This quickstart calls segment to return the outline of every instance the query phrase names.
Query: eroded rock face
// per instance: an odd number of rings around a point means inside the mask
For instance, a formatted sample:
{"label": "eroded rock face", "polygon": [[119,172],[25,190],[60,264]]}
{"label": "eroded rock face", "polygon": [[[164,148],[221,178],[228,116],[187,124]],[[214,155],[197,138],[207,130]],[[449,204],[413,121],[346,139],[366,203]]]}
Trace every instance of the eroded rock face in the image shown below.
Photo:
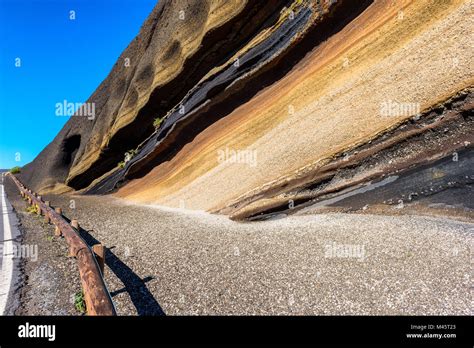
{"label": "eroded rock face", "polygon": [[60,187],[65,183],[75,189],[85,188],[96,178],[114,168],[124,157],[125,152],[134,148],[154,131],[153,120],[166,114],[170,108],[174,107],[199,80],[212,69],[224,62],[228,55],[240,48],[266,26],[278,19],[279,12],[287,2],[282,0],[260,2],[239,0],[234,1],[214,0],[175,0],[159,2],[143,25],[138,36],[133,40],[117,61],[109,75],[86,102],[95,104],[96,117],[93,121],[80,117],[72,117],[57,136],[30,165],[25,166],[23,176],[35,190],[45,191]]}
{"label": "eroded rock face", "polygon": [[[473,6],[465,1],[434,2],[430,0],[376,1],[211,1],[160,1],[137,37],[122,55],[111,73],[90,99],[97,104],[97,119],[93,122],[73,117],[49,146],[24,171],[35,189],[63,188],[65,184],[88,193],[112,193],[127,200],[206,210],[246,218],[288,210],[288,205],[307,205],[309,201],[429,160],[433,161],[472,144],[472,90],[474,72],[472,68]],[[116,165],[129,149],[136,149],[136,155],[121,168]],[[155,118],[163,119],[156,131],[152,124]],[[130,56],[131,67],[125,68],[121,62]]]}

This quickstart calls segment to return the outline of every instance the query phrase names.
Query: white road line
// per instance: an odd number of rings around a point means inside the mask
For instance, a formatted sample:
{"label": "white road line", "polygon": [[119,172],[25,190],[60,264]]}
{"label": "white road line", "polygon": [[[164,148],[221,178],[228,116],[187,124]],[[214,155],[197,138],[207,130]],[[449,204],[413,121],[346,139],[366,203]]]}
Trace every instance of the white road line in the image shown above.
{"label": "white road line", "polygon": [[6,251],[12,251],[13,249],[12,230],[10,225],[8,209],[5,195],[3,182],[4,178],[2,178],[2,184],[0,184],[1,203],[2,209],[3,221],[4,235],[3,250],[1,250],[3,255],[0,255],[2,258],[2,264],[0,282],[0,314],[4,315],[7,304],[8,296],[11,287],[13,271],[13,255],[11,252],[6,255]]}

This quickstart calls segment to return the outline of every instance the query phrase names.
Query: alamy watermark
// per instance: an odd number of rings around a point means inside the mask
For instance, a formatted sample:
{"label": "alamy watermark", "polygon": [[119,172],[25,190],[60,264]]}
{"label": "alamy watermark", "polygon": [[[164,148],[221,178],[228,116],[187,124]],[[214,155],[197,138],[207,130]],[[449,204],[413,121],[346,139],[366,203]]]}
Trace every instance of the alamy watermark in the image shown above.
{"label": "alamy watermark", "polygon": [[227,147],[223,150],[221,149],[217,151],[218,159],[218,163],[235,163],[246,164],[254,168],[257,164],[257,151],[249,149],[237,150],[231,149]]}
{"label": "alamy watermark", "polygon": [[325,258],[354,258],[360,261],[364,261],[365,255],[365,245],[361,244],[340,244],[334,242],[325,245]]}
{"label": "alamy watermark", "polygon": [[399,102],[391,100],[384,100],[380,105],[380,115],[383,117],[393,117],[406,116],[419,115],[421,110],[420,103],[404,102]]}
{"label": "alamy watermark", "polygon": [[61,102],[55,103],[55,112],[56,116],[79,116],[86,117],[90,120],[95,120],[95,103],[78,103],[68,102],[66,99]]}
{"label": "alamy watermark", "polygon": [[29,259],[35,263],[38,259],[38,245],[30,245],[26,244],[22,245],[22,244],[13,243],[10,247],[2,244],[0,244],[0,254],[4,257],[12,256],[14,258],[18,259],[22,258]]}

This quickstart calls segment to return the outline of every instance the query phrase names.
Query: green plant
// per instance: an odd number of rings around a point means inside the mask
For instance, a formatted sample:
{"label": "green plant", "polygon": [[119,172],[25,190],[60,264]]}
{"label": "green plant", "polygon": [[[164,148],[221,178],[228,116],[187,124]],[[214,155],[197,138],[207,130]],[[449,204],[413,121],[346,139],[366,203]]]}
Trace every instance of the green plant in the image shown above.
{"label": "green plant", "polygon": [[138,150],[136,149],[133,149],[129,150],[129,151],[125,153],[125,158],[127,158],[127,156],[129,160],[133,158],[138,152]]}
{"label": "green plant", "polygon": [[124,168],[126,163],[132,159],[138,152],[138,150],[137,149],[133,149],[128,151],[124,154],[124,160],[119,162],[118,165],[119,168]]}
{"label": "green plant", "polygon": [[34,204],[32,205],[27,207],[26,210],[28,213],[32,213],[37,214],[38,212],[38,208],[36,204]]}
{"label": "green plant", "polygon": [[154,118],[153,126],[156,128],[158,128],[161,124],[163,120],[164,119],[159,117],[155,119]]}
{"label": "green plant", "polygon": [[85,313],[86,311],[86,307],[84,298],[84,294],[82,290],[77,292],[76,292],[74,296],[74,305],[77,311],[78,311],[81,313]]}
{"label": "green plant", "polygon": [[12,174],[17,174],[21,172],[21,168],[18,166],[16,166],[12,168],[11,167],[10,172]]}

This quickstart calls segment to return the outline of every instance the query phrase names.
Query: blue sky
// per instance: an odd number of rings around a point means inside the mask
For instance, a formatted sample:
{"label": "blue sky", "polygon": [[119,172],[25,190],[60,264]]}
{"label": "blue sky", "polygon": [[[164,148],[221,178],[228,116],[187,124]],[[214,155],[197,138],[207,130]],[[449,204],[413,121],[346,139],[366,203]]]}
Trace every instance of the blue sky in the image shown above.
{"label": "blue sky", "polygon": [[[32,161],[35,157],[55,136],[69,118],[55,116],[55,104],[64,100],[84,103],[110,71],[116,60],[132,39],[137,35],[142,24],[158,1],[151,0],[0,0],[0,168],[10,168],[14,166],[22,166]],[[75,11],[75,20],[70,20],[70,11]],[[19,57],[21,66],[15,67]]]}

